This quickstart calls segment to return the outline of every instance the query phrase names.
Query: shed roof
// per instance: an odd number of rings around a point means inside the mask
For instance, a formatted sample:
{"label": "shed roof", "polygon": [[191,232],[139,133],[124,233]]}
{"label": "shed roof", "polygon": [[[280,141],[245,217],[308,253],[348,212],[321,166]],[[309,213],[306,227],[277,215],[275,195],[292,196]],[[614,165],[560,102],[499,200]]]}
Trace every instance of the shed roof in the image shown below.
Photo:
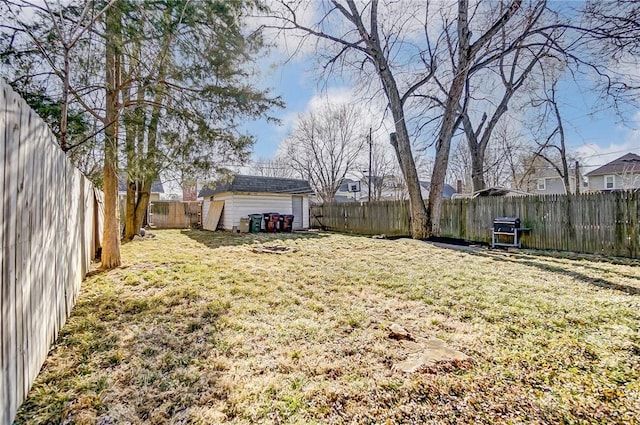
{"label": "shed roof", "polygon": [[636,174],[640,173],[640,156],[633,153],[628,153],[586,174],[586,176],[594,176],[616,174]]}
{"label": "shed roof", "polygon": [[479,197],[487,197],[520,196],[525,196],[530,195],[529,193],[514,189],[501,187],[489,187],[484,189],[483,189],[470,193],[455,194],[455,196],[451,199],[467,199]]}
{"label": "shed roof", "polygon": [[230,192],[244,192],[267,193],[290,194],[308,194],[313,192],[307,180],[292,179],[271,177],[256,176],[240,175],[236,175],[230,183],[221,184],[212,189],[202,189],[198,196],[201,197],[211,196],[217,193]]}

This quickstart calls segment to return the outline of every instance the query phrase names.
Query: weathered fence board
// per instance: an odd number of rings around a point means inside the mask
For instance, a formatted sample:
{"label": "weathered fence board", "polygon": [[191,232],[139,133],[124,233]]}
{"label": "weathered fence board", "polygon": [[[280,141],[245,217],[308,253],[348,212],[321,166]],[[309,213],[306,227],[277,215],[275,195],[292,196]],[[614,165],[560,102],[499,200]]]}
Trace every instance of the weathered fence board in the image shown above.
{"label": "weathered fence board", "polygon": [[79,293],[81,281],[87,272],[97,244],[98,226],[98,206],[91,183],[68,161],[48,127],[7,84],[0,80],[0,189],[3,199],[0,203],[0,248],[0,294],[1,298],[0,325],[0,425],[9,425],[37,375],[51,344],[70,313]]}
{"label": "weathered fence board", "polygon": [[149,207],[149,217],[148,219],[150,227],[162,229],[173,228],[187,228],[201,226],[201,215],[202,203],[199,201],[168,201],[151,201]]}
{"label": "weathered fence board", "polygon": [[[461,199],[443,202],[441,220],[435,231],[436,236],[448,237],[490,243],[493,218],[504,216],[515,216],[521,219],[523,227],[528,227],[532,230],[524,235],[522,241],[524,247],[540,249],[567,251],[640,258],[640,191],[614,191],[588,194],[504,197],[481,197],[473,199]],[[409,201],[390,202],[324,204],[311,207],[312,226],[326,228],[331,230],[364,234],[410,235]]]}
{"label": "weathered fence board", "polygon": [[409,234],[409,202],[381,201],[368,203],[328,203],[318,206],[311,206],[311,227],[320,227],[343,232],[363,234],[383,234],[392,236],[405,235]]}

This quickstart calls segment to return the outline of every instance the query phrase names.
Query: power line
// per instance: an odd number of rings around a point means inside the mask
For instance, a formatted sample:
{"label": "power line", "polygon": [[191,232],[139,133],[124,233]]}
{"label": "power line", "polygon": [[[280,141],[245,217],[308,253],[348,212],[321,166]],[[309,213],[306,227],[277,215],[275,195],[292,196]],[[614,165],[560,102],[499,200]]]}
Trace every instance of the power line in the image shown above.
{"label": "power line", "polygon": [[625,152],[636,151],[640,151],[640,147],[635,147],[637,148],[628,148],[623,150],[607,152],[603,153],[594,154],[582,157],[583,159],[597,157],[620,153]]}

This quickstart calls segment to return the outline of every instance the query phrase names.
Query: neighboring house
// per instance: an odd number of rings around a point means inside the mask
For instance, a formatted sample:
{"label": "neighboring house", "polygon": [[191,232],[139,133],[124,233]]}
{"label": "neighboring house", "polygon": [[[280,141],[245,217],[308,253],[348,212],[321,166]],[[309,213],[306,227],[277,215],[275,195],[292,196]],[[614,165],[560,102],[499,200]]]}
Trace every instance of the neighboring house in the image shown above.
{"label": "neighboring house", "polygon": [[[150,196],[149,201],[151,202],[160,200],[160,196],[164,193],[164,189],[162,183],[158,180],[156,180],[152,183]],[[118,183],[118,193],[120,198],[126,197],[127,184],[125,180],[121,178]]]}
{"label": "neighboring house", "polygon": [[[365,176],[360,180],[356,180],[348,178],[344,178],[334,198],[334,202],[352,202],[356,201],[365,202],[369,200],[369,190],[367,177]],[[404,198],[403,193],[402,186],[397,184],[397,179],[393,176],[389,176],[381,177],[373,176],[371,181],[372,189],[372,193],[374,200],[379,192],[379,200],[398,200]]]}
{"label": "neighboring house", "polygon": [[[566,194],[565,186],[563,179],[555,167],[542,157],[534,155],[532,158],[525,160],[524,165],[525,171],[520,174],[516,174],[511,182],[510,186],[518,189],[533,195]],[[568,165],[569,184],[568,193],[576,193],[576,169],[572,161]],[[585,179],[580,172],[578,180],[581,192],[585,187]],[[554,159],[554,163],[561,167],[559,159]]]}
{"label": "neighboring house", "polygon": [[[342,179],[342,181],[334,197],[334,202],[351,202],[363,200],[367,200],[366,192],[366,188],[362,188],[362,185],[360,181],[348,178]],[[362,190],[364,189],[364,196]]]}
{"label": "neighboring house", "polygon": [[632,153],[627,154],[608,163],[586,174],[588,178],[588,191],[594,191],[621,190],[640,189],[640,156]]}
{"label": "neighboring house", "polygon": [[[442,196],[443,199],[451,199],[454,194],[457,193],[456,189],[450,185],[445,183],[444,186]],[[430,190],[430,181],[420,181],[422,195],[423,199],[427,200],[429,196]]]}
{"label": "neighboring house", "polygon": [[237,175],[229,183],[221,184],[213,189],[202,189],[197,197],[204,198],[202,217],[206,220],[213,202],[222,200],[220,221],[217,226],[229,231],[240,224],[240,219],[247,217],[251,214],[261,214],[270,212],[294,215],[293,230],[309,229],[309,194],[313,193],[308,181],[304,180],[257,176]]}
{"label": "neighboring house", "polygon": [[[334,199],[334,202],[343,202],[368,201],[368,183],[365,176],[364,180],[359,181],[348,178],[344,179]],[[380,200],[404,200],[408,199],[408,193],[403,182],[392,176],[386,176],[382,182],[376,177],[377,181],[372,181],[372,185],[379,184],[383,184],[380,193]],[[452,185],[444,184],[442,199],[451,199],[456,190]],[[424,200],[428,199],[430,187],[430,181],[420,181],[422,195]],[[352,191],[354,185],[359,185],[360,190],[357,192]]]}
{"label": "neighboring house", "polygon": [[[538,194],[542,195],[547,194],[566,194],[564,182],[562,178],[554,168],[546,168],[537,170],[532,176],[532,180],[534,185],[531,189],[532,194]],[[575,173],[575,168],[570,168],[569,173],[570,193],[575,193],[576,184]]]}

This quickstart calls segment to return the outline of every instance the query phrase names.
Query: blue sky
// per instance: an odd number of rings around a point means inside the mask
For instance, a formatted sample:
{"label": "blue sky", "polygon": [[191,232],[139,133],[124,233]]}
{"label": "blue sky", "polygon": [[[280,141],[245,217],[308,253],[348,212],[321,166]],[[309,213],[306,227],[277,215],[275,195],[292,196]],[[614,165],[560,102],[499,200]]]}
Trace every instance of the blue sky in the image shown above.
{"label": "blue sky", "polygon": [[[310,101],[319,91],[313,76],[305,68],[304,64],[298,61],[284,64],[284,58],[276,53],[262,61],[264,65],[261,74],[261,86],[272,89],[273,95],[281,96],[285,103],[285,108],[273,111],[274,115],[282,121],[280,125],[262,120],[247,124],[244,128],[256,137],[256,143],[254,147],[253,158],[269,159],[274,156],[279,145],[289,130],[292,119],[300,112],[305,111]],[[273,60],[281,63],[274,65]]]}
{"label": "blue sky", "polygon": [[[560,106],[562,110],[568,148],[571,154],[577,155],[586,171],[612,160],[628,152],[640,153],[640,111],[627,108],[624,123],[612,107],[598,98],[596,93],[585,84],[580,88],[570,81],[562,85],[560,96]],[[262,74],[260,78],[260,86],[272,88],[274,94],[282,96],[286,106],[283,110],[275,111],[275,115],[282,120],[282,124],[269,123],[264,120],[247,124],[244,128],[256,137],[253,159],[271,159],[277,151],[278,147],[289,131],[297,115],[309,109],[311,103],[320,96],[330,97],[326,90],[327,86],[334,89],[345,85],[344,81],[329,81],[326,85],[318,83],[314,67],[318,65],[308,50],[304,56],[295,57],[287,63],[283,63],[286,57],[282,51],[276,49],[268,56],[262,60]]]}
{"label": "blue sky", "polygon": [[[624,123],[610,105],[604,104],[599,100],[595,93],[588,90],[581,91],[572,84],[568,84],[560,98],[567,140],[568,149],[583,158],[584,166],[599,166],[628,152],[640,153],[640,132],[638,128],[640,117],[638,111],[628,110]],[[323,94],[323,88],[318,85],[309,67],[311,60],[305,63],[295,62],[279,65],[274,68],[266,68],[261,83],[273,89],[273,93],[282,96],[286,105],[284,109],[275,111],[275,115],[282,120],[282,124],[269,123],[264,120],[250,123],[244,127],[257,138],[252,158],[273,158],[279,145],[289,131],[294,119],[298,114],[307,110],[312,99]]]}

